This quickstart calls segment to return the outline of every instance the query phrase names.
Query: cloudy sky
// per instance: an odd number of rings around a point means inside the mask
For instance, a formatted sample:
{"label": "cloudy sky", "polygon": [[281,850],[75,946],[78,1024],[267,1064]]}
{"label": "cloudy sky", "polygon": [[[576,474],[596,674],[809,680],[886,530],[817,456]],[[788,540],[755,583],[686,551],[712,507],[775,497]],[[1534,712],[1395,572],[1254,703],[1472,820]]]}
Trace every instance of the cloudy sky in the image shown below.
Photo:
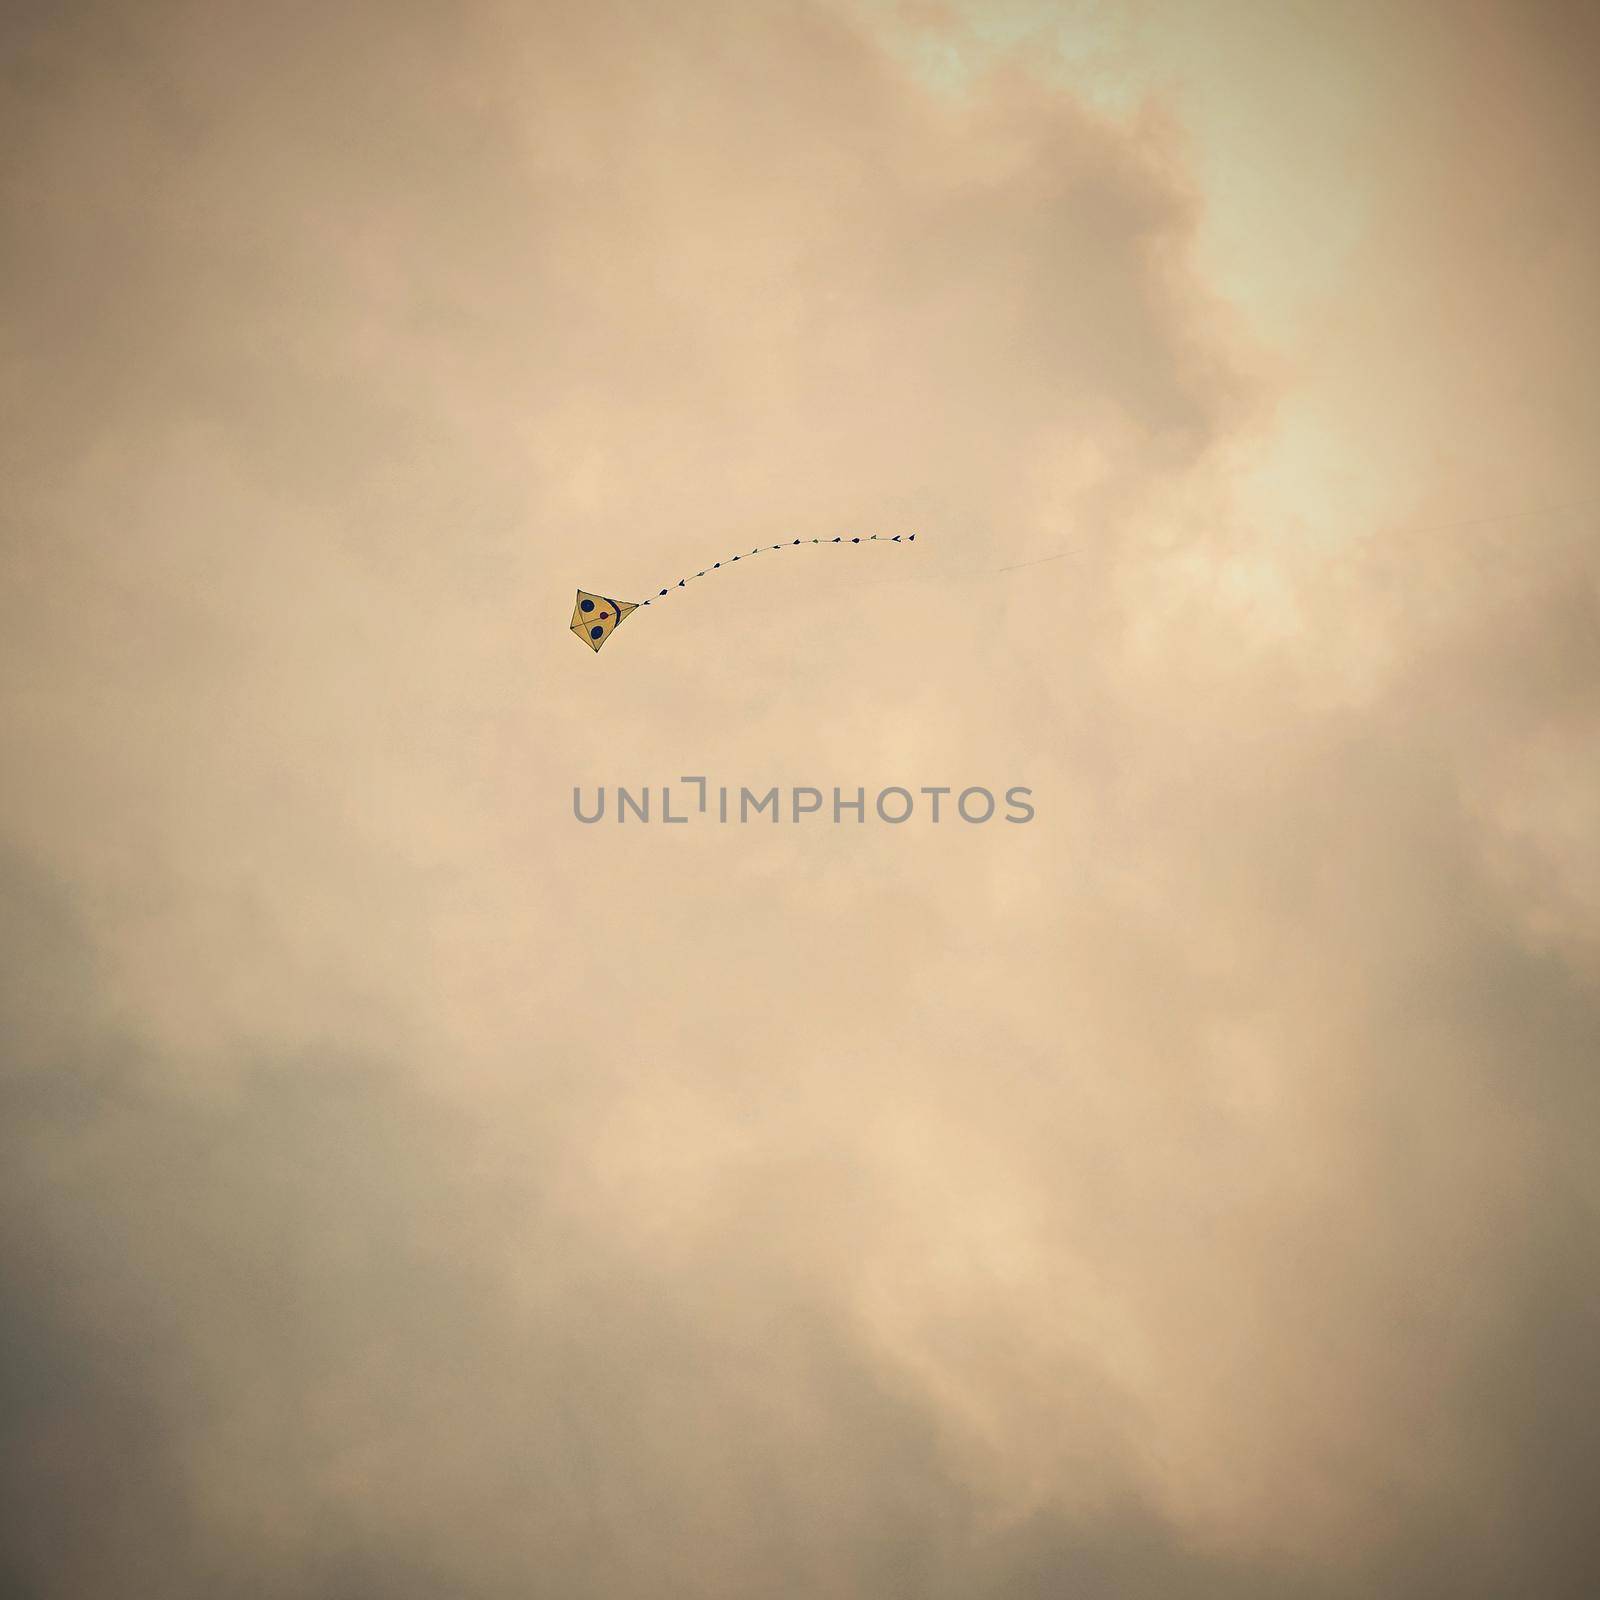
{"label": "cloudy sky", "polygon": [[[1525,0],[1090,0],[67,4],[13,0],[0,26],[0,1577],[34,1600],[787,1597],[936,1600],[1584,1597],[1600,1590],[1600,1167],[1600,204],[1595,9]],[[571,791],[675,782],[1033,789],[1032,823],[577,824]],[[595,656],[566,630],[575,587],[634,599],[759,542],[915,529],[916,546],[792,550],[641,611]]]}

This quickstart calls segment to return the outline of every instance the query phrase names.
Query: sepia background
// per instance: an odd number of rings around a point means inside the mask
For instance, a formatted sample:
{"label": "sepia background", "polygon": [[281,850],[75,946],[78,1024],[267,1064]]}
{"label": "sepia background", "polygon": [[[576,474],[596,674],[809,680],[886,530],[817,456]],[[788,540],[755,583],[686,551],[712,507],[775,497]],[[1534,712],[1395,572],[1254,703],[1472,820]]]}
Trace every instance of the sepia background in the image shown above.
{"label": "sepia background", "polygon": [[[1600,1233],[1600,299],[1600,12],[1582,4],[796,0],[433,4],[11,1],[0,14],[0,1027],[0,1578],[20,1597],[939,1597],[1574,1597],[1600,1592]],[[675,782],[1032,787],[1032,824],[579,826],[571,789]],[[632,600],[758,541],[916,530],[917,545],[790,551],[640,611],[597,656],[567,631],[577,586]]]}

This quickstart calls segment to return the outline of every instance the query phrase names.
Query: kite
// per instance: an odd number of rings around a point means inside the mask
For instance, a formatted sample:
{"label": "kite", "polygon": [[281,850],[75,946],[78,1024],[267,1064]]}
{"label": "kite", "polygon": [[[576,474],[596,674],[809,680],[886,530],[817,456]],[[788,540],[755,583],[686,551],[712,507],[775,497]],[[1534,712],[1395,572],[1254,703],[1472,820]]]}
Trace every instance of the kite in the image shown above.
{"label": "kite", "polygon": [[618,624],[639,606],[635,603],[623,602],[578,590],[571,627],[573,632],[597,652]]}
{"label": "kite", "polygon": [[677,589],[684,589],[687,584],[738,562],[768,551],[774,552],[807,544],[813,545],[876,542],[915,542],[916,534],[906,535],[837,536],[830,540],[819,538],[807,540],[797,538],[787,543],[756,547],[746,553],[715,562],[709,567],[679,580],[675,586],[663,587],[653,599],[642,602],[619,601],[596,593],[578,590],[570,630],[593,651],[598,652],[622,621],[633,612],[659,602]]}

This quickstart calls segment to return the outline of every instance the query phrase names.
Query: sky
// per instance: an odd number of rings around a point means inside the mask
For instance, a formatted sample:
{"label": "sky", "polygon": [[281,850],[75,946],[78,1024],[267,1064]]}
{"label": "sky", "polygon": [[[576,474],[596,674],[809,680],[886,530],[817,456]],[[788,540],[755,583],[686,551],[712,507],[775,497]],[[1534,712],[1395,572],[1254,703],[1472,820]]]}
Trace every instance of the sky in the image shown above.
{"label": "sky", "polygon": [[[1581,1597],[1597,1589],[1600,1037],[1600,227],[1592,8],[1561,4],[769,0],[720,3],[22,4],[0,20],[0,1573],[24,1597],[929,1597]],[[578,823],[572,792],[670,786],[866,790],[867,820]],[[869,798],[889,785],[1031,790],[1031,822],[877,821]],[[639,601],[731,552],[784,542],[784,557],[724,571],[632,616],[596,655],[567,631],[575,588]],[[790,540],[916,531],[916,544],[793,549]]]}

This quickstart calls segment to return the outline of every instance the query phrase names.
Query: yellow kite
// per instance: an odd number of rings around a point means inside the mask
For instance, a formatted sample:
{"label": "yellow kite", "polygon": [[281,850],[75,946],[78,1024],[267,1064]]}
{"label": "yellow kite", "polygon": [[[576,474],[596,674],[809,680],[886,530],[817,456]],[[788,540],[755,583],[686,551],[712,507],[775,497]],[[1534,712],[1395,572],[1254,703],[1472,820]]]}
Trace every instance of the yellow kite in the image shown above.
{"label": "yellow kite", "polygon": [[[597,653],[623,619],[635,610],[658,602],[672,592],[671,587],[662,587],[655,599],[640,603],[620,602],[599,594],[578,590],[570,630]],[[689,583],[710,573],[768,551],[774,552],[805,544],[818,545],[830,543],[835,545],[880,542],[915,542],[916,534],[885,536],[837,536],[830,540],[815,537],[809,540],[795,539],[788,544],[755,547],[746,554],[733,556],[677,581],[676,588],[681,589]]]}

